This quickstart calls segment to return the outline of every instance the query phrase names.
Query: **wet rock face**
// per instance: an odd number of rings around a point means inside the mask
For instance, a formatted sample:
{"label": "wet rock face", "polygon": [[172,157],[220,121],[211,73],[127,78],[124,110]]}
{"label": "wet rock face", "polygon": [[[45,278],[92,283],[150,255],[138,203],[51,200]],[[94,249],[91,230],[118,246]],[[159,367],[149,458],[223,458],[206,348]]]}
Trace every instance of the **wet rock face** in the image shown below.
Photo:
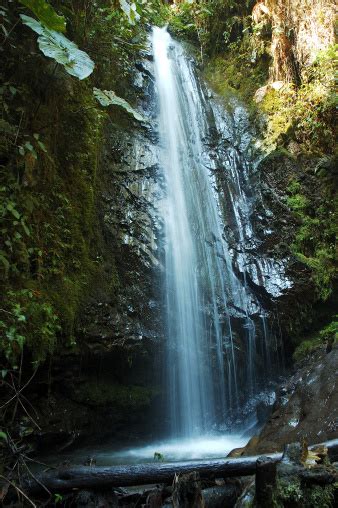
{"label": "wet rock face", "polygon": [[233,269],[239,279],[245,282],[257,304],[252,306],[252,318],[257,320],[262,308],[269,318],[270,326],[285,338],[286,352],[290,346],[289,337],[304,332],[307,328],[312,307],[316,301],[316,292],[309,268],[297,260],[291,253],[291,245],[301,224],[288,205],[288,187],[294,179],[302,180],[310,190],[315,184],[314,169],[318,161],[298,158],[297,160],[284,150],[277,150],[264,157],[254,148],[257,132],[249,120],[248,113],[240,104],[234,101],[227,111],[217,105],[213,107],[213,113],[218,127],[212,140],[214,152],[222,161],[214,170],[216,183],[224,222],[224,235],[228,240],[231,250]]}
{"label": "wet rock face", "polygon": [[[138,108],[150,122],[141,125],[121,110],[112,110],[104,137],[104,143],[97,170],[96,208],[97,242],[91,249],[96,253],[97,275],[88,291],[75,334],[77,349],[54,359],[52,369],[54,405],[52,409],[42,401],[40,407],[44,429],[39,444],[42,448],[51,435],[58,448],[77,442],[79,438],[94,436],[98,439],[114,434],[126,439],[125,428],[129,428],[130,436],[146,429],[148,412],[158,405],[156,401],[160,372],[158,359],[159,351],[163,344],[163,333],[160,308],[162,304],[161,280],[162,276],[161,253],[162,226],[159,212],[156,207],[162,193],[162,178],[159,172],[156,150],[156,126],[153,121],[155,102],[151,59],[144,53],[134,70],[131,93],[135,94],[134,100]],[[129,388],[135,404],[128,405],[126,392]]]}
{"label": "wet rock face", "polygon": [[[254,147],[256,132],[249,119],[248,113],[244,107],[234,99],[227,110],[216,104],[212,104],[214,120],[217,127],[212,141],[218,164],[215,170],[215,176],[225,227],[224,234],[230,243],[234,271],[240,279],[244,280],[261,306],[270,311],[276,299],[281,298],[291,290],[294,284],[292,277],[287,273],[291,262],[288,245],[279,250],[278,245],[292,236],[294,225],[290,212],[284,202],[286,200],[285,189],[279,188],[288,180],[283,163],[280,163],[278,171],[285,177],[284,182],[280,182],[268,158],[264,163],[259,163],[261,156]],[[285,227],[291,221],[290,231],[285,231]],[[278,192],[284,193],[282,198]]]}
{"label": "wet rock face", "polygon": [[307,358],[305,366],[299,368],[293,376],[281,387],[271,416],[261,433],[258,440],[253,447],[248,449],[249,454],[262,453],[282,450],[285,444],[298,441],[305,437],[308,443],[317,443],[338,438],[338,402],[337,379],[338,347],[337,345],[327,354],[324,348],[314,354],[311,359]]}
{"label": "wet rock face", "polygon": [[121,132],[117,130],[108,133],[107,144],[103,161],[104,174],[99,206],[103,243],[103,251],[102,255],[107,279],[111,278],[111,290],[107,289],[101,294],[98,288],[83,317],[82,326],[84,341],[90,349],[94,350],[101,345],[109,350],[112,346],[121,344],[136,345],[144,339],[157,340],[161,332],[158,321],[160,297],[159,283],[161,274],[158,239],[161,234],[161,225],[154,203],[158,200],[159,184],[158,167],[154,156],[152,142],[147,131]]}
{"label": "wet rock face", "polygon": [[98,262],[104,266],[104,283],[95,285],[81,320],[81,335],[86,348],[94,355],[106,355],[120,348],[124,348],[136,357],[138,352],[150,351],[152,343],[154,347],[161,342],[162,332],[159,307],[161,303],[160,281],[161,277],[160,250],[159,238],[162,234],[162,226],[156,206],[161,192],[161,181],[156,154],[156,133],[152,126],[154,94],[151,70],[152,63],[146,58],[136,66],[133,86],[139,97],[139,104],[150,124],[140,126],[128,120],[127,126],[119,121],[109,123],[106,130],[105,145],[100,163],[101,168],[100,185],[97,204],[99,217],[101,241],[98,251]]}
{"label": "wet rock face", "polygon": [[[328,300],[323,307],[318,299],[318,289],[315,285],[310,268],[299,261],[292,253],[292,245],[299,230],[303,223],[291,209],[288,204],[288,188],[293,181],[300,181],[307,194],[308,199],[319,206],[321,205],[320,193],[317,188],[321,184],[316,175],[316,167],[319,163],[317,158],[301,157],[296,158],[284,149],[273,151],[258,163],[252,175],[252,189],[255,197],[252,210],[252,216],[253,228],[257,237],[259,245],[257,253],[274,260],[275,276],[268,277],[274,285],[277,281],[277,293],[270,292],[270,300],[275,320],[278,324],[284,338],[285,351],[289,353],[292,348],[290,337],[298,337],[310,332],[314,323],[325,322],[331,311],[331,304]],[[261,287],[257,286],[258,294],[262,294],[264,283]]]}

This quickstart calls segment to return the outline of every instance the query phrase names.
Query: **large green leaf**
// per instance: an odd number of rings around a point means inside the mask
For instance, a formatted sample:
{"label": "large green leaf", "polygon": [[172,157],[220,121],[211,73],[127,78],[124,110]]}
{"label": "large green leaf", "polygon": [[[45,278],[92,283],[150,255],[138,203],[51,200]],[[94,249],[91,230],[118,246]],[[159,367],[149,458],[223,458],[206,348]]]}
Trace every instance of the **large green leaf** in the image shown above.
{"label": "large green leaf", "polygon": [[123,11],[127,17],[130,24],[133,25],[140,19],[140,15],[137,12],[136,4],[134,2],[130,3],[126,0],[119,0],[120,6]]}
{"label": "large green leaf", "polygon": [[53,30],[50,30],[40,22],[26,15],[20,15],[23,23],[28,26],[39,35],[38,42],[40,50],[48,57],[52,58],[57,62],[63,65],[68,73],[76,77],[81,80],[89,76],[93,71],[94,67],[94,63],[91,59],[88,54],[80,50],[77,45],[58,32]]}
{"label": "large green leaf", "polygon": [[107,107],[111,105],[116,105],[121,107],[131,114],[137,120],[141,122],[146,122],[146,119],[139,113],[124,99],[117,96],[114,91],[106,90],[101,90],[94,87],[93,91],[95,98],[99,101],[102,106]]}
{"label": "large green leaf", "polygon": [[66,30],[66,22],[64,17],[57,14],[53,7],[44,0],[19,0],[20,3],[29,8],[46,27],[52,30],[63,32]]}

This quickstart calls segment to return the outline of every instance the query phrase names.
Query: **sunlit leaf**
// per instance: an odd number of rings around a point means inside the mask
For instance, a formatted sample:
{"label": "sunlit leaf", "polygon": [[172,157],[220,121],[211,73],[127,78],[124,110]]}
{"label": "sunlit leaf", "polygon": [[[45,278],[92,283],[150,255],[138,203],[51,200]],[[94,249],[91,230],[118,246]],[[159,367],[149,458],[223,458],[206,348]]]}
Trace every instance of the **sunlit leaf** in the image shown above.
{"label": "sunlit leaf", "polygon": [[94,67],[94,63],[91,59],[88,54],[80,50],[77,45],[60,33],[53,30],[50,30],[39,22],[28,16],[20,15],[24,24],[28,26],[39,35],[38,40],[39,48],[47,57],[52,58],[57,62],[62,65],[69,74],[76,77],[81,80],[89,76],[93,71]]}
{"label": "sunlit leaf", "polygon": [[137,120],[141,122],[146,122],[145,118],[139,113],[124,99],[117,96],[114,91],[108,90],[102,90],[95,88],[93,89],[95,98],[99,101],[102,106],[107,107],[111,105],[116,105],[121,107],[131,114]]}
{"label": "sunlit leaf", "polygon": [[44,0],[19,0],[21,4],[22,4],[30,9],[46,27],[52,30],[63,32],[66,30],[66,22],[64,17],[57,14],[53,7]]}
{"label": "sunlit leaf", "polygon": [[130,24],[133,25],[140,20],[140,15],[137,13],[136,8],[136,4],[134,3],[130,3],[126,0],[119,0],[120,6],[123,11],[127,17]]}

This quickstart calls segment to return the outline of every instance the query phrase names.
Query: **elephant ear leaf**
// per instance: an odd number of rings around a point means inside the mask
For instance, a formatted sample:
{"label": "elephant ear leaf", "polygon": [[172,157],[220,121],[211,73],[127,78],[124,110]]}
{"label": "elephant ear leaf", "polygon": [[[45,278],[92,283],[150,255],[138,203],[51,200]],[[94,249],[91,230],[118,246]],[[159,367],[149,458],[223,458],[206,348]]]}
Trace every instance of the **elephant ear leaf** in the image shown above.
{"label": "elephant ear leaf", "polygon": [[66,28],[66,22],[64,17],[57,14],[53,7],[48,3],[44,0],[19,0],[19,2],[31,10],[36,16],[48,29],[57,31],[61,32],[65,32]]}
{"label": "elephant ear leaf", "polygon": [[80,50],[77,45],[68,39],[62,34],[56,31],[49,29],[38,21],[26,15],[20,15],[23,23],[28,26],[39,35],[38,40],[38,44],[40,49],[45,56],[52,58],[58,63],[64,66],[65,70],[71,75],[76,77],[81,80],[89,76],[93,71],[94,67],[94,63],[91,59],[88,54]]}
{"label": "elephant ear leaf", "polygon": [[94,88],[93,91],[95,97],[99,102],[102,106],[107,107],[111,105],[116,105],[122,108],[130,114],[137,120],[141,122],[146,122],[146,119],[139,113],[124,99],[116,95],[114,91],[108,90],[101,90],[97,88]]}
{"label": "elephant ear leaf", "polygon": [[129,24],[133,25],[140,20],[140,16],[137,12],[137,8],[135,3],[130,3],[126,0],[119,0],[120,6],[126,16],[127,16]]}

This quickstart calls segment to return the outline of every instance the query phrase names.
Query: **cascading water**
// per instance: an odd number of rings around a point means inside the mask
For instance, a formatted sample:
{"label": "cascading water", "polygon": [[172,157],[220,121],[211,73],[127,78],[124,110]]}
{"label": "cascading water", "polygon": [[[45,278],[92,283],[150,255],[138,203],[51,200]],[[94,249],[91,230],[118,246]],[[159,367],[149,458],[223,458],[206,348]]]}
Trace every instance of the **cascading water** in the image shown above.
{"label": "cascading water", "polygon": [[[249,396],[254,395],[256,388],[256,372],[255,368],[256,344],[255,324],[251,316],[260,312],[259,306],[248,289],[245,275],[241,278],[235,274],[229,243],[225,237],[214,179],[211,173],[221,163],[219,155],[215,155],[209,145],[211,124],[216,125],[217,110],[210,110],[195,71],[194,65],[180,44],[172,39],[165,28],[154,28],[152,40],[156,83],[159,107],[158,120],[160,139],[160,163],[165,176],[166,194],[163,204],[163,217],[165,229],[165,297],[168,343],[166,356],[169,414],[172,436],[194,436],[208,433],[219,428],[231,412],[235,412],[240,403],[240,391],[243,385]],[[233,152],[229,167],[230,189],[229,193],[231,213],[239,242],[243,243],[252,236],[249,217],[249,202],[241,186],[240,165]],[[230,308],[234,308],[240,317],[242,349],[235,342]],[[244,355],[246,367],[240,383],[238,379],[238,358]],[[242,254],[236,261],[240,270],[247,263]],[[264,312],[260,314],[264,325],[264,342],[267,334]]]}
{"label": "cascading water", "polygon": [[[163,429],[164,440],[143,443],[136,447],[119,449],[115,441],[101,450],[83,449],[83,459],[94,454],[102,464],[152,461],[156,453],[162,454],[166,460],[180,460],[223,457],[231,450],[245,445],[249,437],[251,424],[255,424],[257,402],[273,402],[273,388],[267,384],[277,370],[282,343],[274,334],[268,305],[293,283],[286,277],[283,261],[268,257],[266,246],[260,250],[261,242],[254,224],[256,192],[262,192],[261,185],[254,187],[256,154],[252,150],[251,126],[245,108],[232,97],[226,105],[219,102],[200,79],[193,60],[180,44],[172,40],[166,29],[154,28],[152,38],[154,66],[149,55],[138,65],[149,78],[145,104],[145,117],[158,119],[147,130],[124,133],[127,158],[121,166],[127,175],[131,167],[135,175],[130,180],[123,178],[123,190],[138,204],[128,218],[128,235],[123,229],[123,242],[142,253],[143,266],[156,268],[158,274],[163,265],[160,253],[165,250],[163,285],[167,343],[164,396],[166,402],[165,419],[161,411],[153,435],[159,436],[158,428]],[[148,335],[147,327],[135,328],[131,319],[128,324],[133,342]],[[163,319],[158,302],[145,301],[145,311],[152,304],[158,319],[158,330],[161,335]],[[272,214],[264,203],[264,218]],[[154,101],[154,80],[158,101]],[[166,427],[166,420],[170,420],[170,433]],[[269,236],[268,223],[263,236]],[[143,320],[145,324],[149,316],[146,312]],[[156,383],[157,374],[150,373]],[[141,343],[141,352],[148,353]]]}

